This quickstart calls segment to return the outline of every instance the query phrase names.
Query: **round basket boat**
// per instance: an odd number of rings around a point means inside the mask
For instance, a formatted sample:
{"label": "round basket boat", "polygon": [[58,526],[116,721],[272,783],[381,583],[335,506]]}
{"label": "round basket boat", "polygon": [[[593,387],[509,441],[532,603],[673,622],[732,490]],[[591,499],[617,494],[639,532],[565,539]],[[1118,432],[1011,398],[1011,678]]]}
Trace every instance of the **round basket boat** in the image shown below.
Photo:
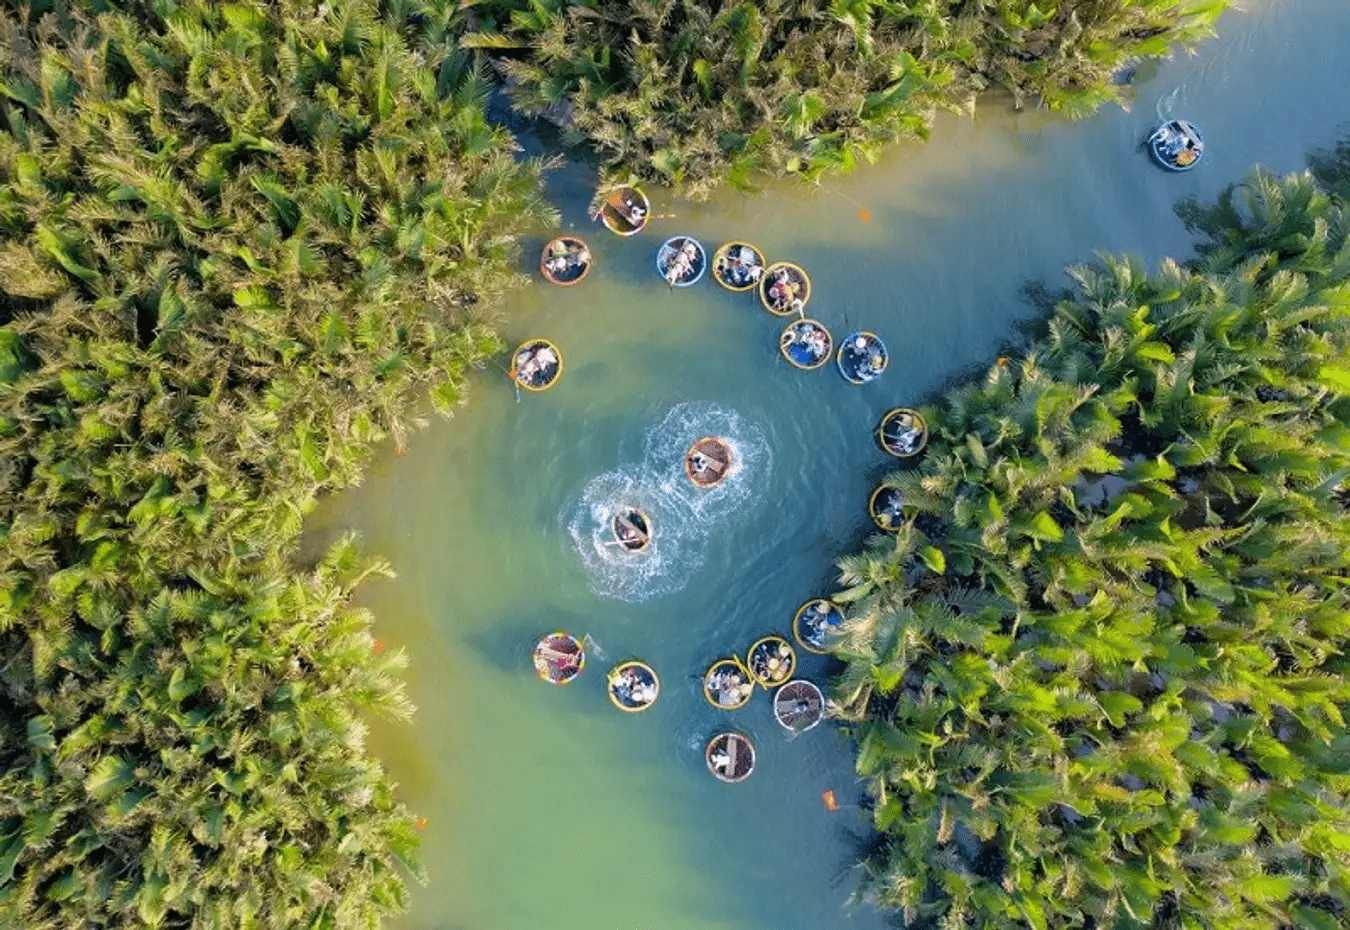
{"label": "round basket boat", "polygon": [[551,240],[541,251],[540,270],[544,278],[555,285],[570,286],[579,283],[589,273],[592,263],[592,256],[585,242],[578,237],[562,236]]}
{"label": "round basket boat", "polygon": [[771,635],[760,639],[748,650],[746,666],[755,682],[766,688],[777,686],[787,681],[795,669],[795,653],[788,641],[781,636]]}
{"label": "round basket boat", "polygon": [[563,372],[563,361],[560,351],[556,345],[545,339],[530,339],[520,345],[513,354],[509,373],[517,385],[530,391],[545,391],[556,384]]}
{"label": "round basket boat", "polygon": [[712,664],[703,678],[703,690],[705,698],[714,707],[725,710],[733,710],[743,706],[748,702],[753,692],[754,684],[748,671],[735,659],[721,659]]}
{"label": "round basket boat", "polygon": [[733,463],[732,449],[726,440],[715,436],[705,436],[696,441],[687,452],[684,464],[687,477],[698,488],[710,488],[720,483],[728,477]]}
{"label": "round basket boat", "polygon": [[902,493],[899,489],[886,485],[880,485],[874,491],[869,500],[869,512],[877,526],[888,532],[898,532],[903,518],[903,500]]}
{"label": "round basket boat", "polygon": [[845,619],[841,607],[826,599],[815,599],[804,604],[798,609],[793,621],[793,634],[798,643],[805,651],[817,654],[827,654],[831,634],[841,626]]}
{"label": "round basket boat", "polygon": [[765,256],[756,246],[745,242],[733,241],[721,245],[714,254],[713,265],[713,277],[722,286],[733,291],[742,292],[754,289],[762,277],[765,270]]}
{"label": "round basket boat", "polygon": [[614,540],[624,551],[637,554],[645,551],[650,547],[653,531],[653,527],[650,519],[644,511],[635,507],[625,507],[616,511],[613,516],[611,526]]}
{"label": "round basket boat", "polygon": [[805,732],[818,724],[825,716],[825,702],[821,691],[815,684],[809,681],[798,679],[784,685],[774,694],[773,705],[774,716],[781,726],[795,733]]}
{"label": "round basket boat", "polygon": [[840,346],[837,357],[837,365],[844,378],[855,385],[865,384],[875,379],[885,370],[888,364],[888,353],[885,345],[880,338],[873,333],[863,331],[850,334]]}
{"label": "round basket boat", "polygon": [[650,201],[641,189],[633,186],[619,186],[607,192],[599,208],[599,217],[606,228],[620,236],[631,236],[644,229],[650,218]]}
{"label": "round basket boat", "polygon": [[710,773],[720,781],[733,784],[741,782],[748,778],[753,771],[755,763],[755,753],[753,745],[749,738],[737,733],[726,732],[714,736],[709,742],[705,750],[705,760]]}
{"label": "round basket boat", "polygon": [[832,337],[828,329],[820,322],[809,319],[802,319],[789,324],[780,336],[780,353],[794,366],[803,370],[814,370],[828,363],[832,350]]}
{"label": "round basket boat", "polygon": [[617,665],[608,675],[608,691],[611,702],[622,711],[633,713],[640,712],[649,708],[656,702],[659,692],[659,681],[654,670],[643,662],[632,660]]}
{"label": "round basket boat", "polygon": [[693,238],[688,236],[675,236],[665,241],[657,252],[656,267],[659,275],[672,287],[687,287],[699,281],[707,268],[707,257],[703,245]]}
{"label": "round basket boat", "polygon": [[533,662],[537,673],[542,680],[559,685],[568,683],[583,670],[585,662],[585,653],[583,645],[578,639],[569,633],[559,630],[542,638],[536,646],[533,653]]}
{"label": "round basket boat", "polygon": [[809,278],[804,270],[796,264],[785,262],[778,262],[766,268],[759,280],[759,292],[761,301],[765,308],[776,315],[784,316],[802,312],[811,295],[811,287]]}
{"label": "round basket boat", "polygon": [[1147,146],[1155,161],[1162,167],[1170,171],[1179,172],[1193,169],[1203,158],[1205,147],[1201,133],[1193,124],[1184,120],[1172,120],[1158,127],[1147,139]]}
{"label": "round basket boat", "polygon": [[925,419],[918,411],[911,408],[894,408],[884,415],[877,429],[878,442],[885,452],[897,458],[909,458],[919,455],[926,447],[929,435]]}

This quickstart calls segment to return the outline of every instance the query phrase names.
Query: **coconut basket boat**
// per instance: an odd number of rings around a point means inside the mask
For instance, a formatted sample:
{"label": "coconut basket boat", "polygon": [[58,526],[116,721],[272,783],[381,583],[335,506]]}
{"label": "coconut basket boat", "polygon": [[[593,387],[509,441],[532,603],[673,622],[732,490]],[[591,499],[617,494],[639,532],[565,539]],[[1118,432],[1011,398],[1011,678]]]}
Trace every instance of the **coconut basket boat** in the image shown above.
{"label": "coconut basket boat", "polygon": [[921,454],[927,446],[929,432],[925,419],[918,411],[911,408],[894,408],[885,414],[879,424],[877,431],[877,439],[882,449],[888,454],[898,458],[910,458]]}
{"label": "coconut basket boat", "polygon": [[714,252],[712,277],[723,287],[739,293],[754,289],[762,277],[765,270],[765,256],[756,246],[745,242],[733,241],[722,245]]}
{"label": "coconut basket boat", "polygon": [[899,489],[886,485],[876,487],[869,500],[869,513],[878,527],[888,532],[898,532],[904,517],[903,510],[903,495]]}
{"label": "coconut basket boat", "polygon": [[714,736],[709,742],[705,750],[705,760],[709,771],[718,780],[732,784],[741,782],[748,778],[755,768],[755,753],[753,745],[749,738],[737,733],[726,732]]}
{"label": "coconut basket boat", "polygon": [[1158,127],[1147,139],[1147,146],[1154,160],[1162,167],[1170,171],[1181,172],[1194,168],[1203,158],[1205,146],[1201,133],[1193,124],[1184,120],[1171,120]]}
{"label": "coconut basket boat", "polygon": [[809,681],[798,679],[787,683],[778,689],[773,698],[773,710],[775,718],[783,727],[795,733],[805,732],[820,723],[825,714],[825,702],[821,691],[815,684]]}
{"label": "coconut basket boat", "polygon": [[626,237],[637,233],[644,229],[650,219],[650,201],[641,189],[633,186],[619,186],[607,192],[599,208],[599,217],[606,228],[618,235]]}
{"label": "coconut basket boat", "polygon": [[857,385],[865,384],[875,379],[885,370],[888,364],[888,354],[885,344],[876,334],[864,331],[850,334],[840,346],[837,357],[837,365],[843,377],[851,383]]}
{"label": "coconut basket boat", "polygon": [[778,262],[766,268],[759,281],[759,293],[761,301],[765,308],[776,315],[784,316],[802,312],[811,295],[811,284],[806,272],[798,265],[787,262]]}
{"label": "coconut basket boat", "polygon": [[789,680],[795,668],[795,652],[786,639],[775,634],[760,639],[751,647],[747,654],[746,668],[756,683],[766,688],[772,688]]}
{"label": "coconut basket boat", "polygon": [[696,441],[687,452],[684,463],[685,473],[692,484],[703,489],[714,487],[729,477],[734,461],[731,445],[721,437],[705,436]]}
{"label": "coconut basket boat", "polygon": [[832,337],[828,329],[820,322],[809,319],[804,319],[790,323],[780,335],[780,353],[794,366],[803,370],[814,370],[828,363],[832,350]]}
{"label": "coconut basket boat", "polygon": [[616,511],[611,522],[611,529],[615,542],[626,552],[637,553],[645,552],[650,546],[653,532],[653,524],[645,512],[635,507],[627,507]]}
{"label": "coconut basket boat", "polygon": [[562,236],[554,239],[544,246],[540,259],[540,270],[543,277],[551,283],[561,286],[570,286],[578,283],[587,276],[593,263],[592,256],[585,242],[577,237]]}
{"label": "coconut basket boat", "polygon": [[665,241],[658,250],[656,258],[656,268],[660,276],[672,287],[688,287],[700,280],[707,267],[707,258],[705,249],[699,241],[690,236],[675,236]]}
{"label": "coconut basket boat", "polygon": [[559,685],[568,683],[583,670],[585,662],[585,652],[582,642],[569,633],[560,630],[543,637],[536,646],[533,652],[533,661],[536,672],[541,679],[550,683]]}
{"label": "coconut basket boat", "polygon": [[644,663],[636,660],[631,660],[618,665],[610,671],[607,679],[609,699],[616,707],[625,712],[634,713],[643,711],[651,707],[656,701],[659,694],[659,680],[653,669]]}
{"label": "coconut basket boat", "polygon": [[551,342],[545,339],[535,338],[522,343],[512,355],[510,375],[517,385],[530,391],[545,391],[555,385],[561,376],[563,369],[563,360],[560,350]]}
{"label": "coconut basket boat", "polygon": [[753,694],[754,682],[749,671],[735,658],[718,660],[709,667],[703,679],[703,693],[708,702],[714,707],[724,710],[733,710],[744,706]]}
{"label": "coconut basket boat", "polygon": [[815,599],[804,604],[798,609],[793,621],[793,635],[797,642],[805,651],[817,654],[827,654],[831,635],[843,624],[845,618],[842,609],[834,603],[826,599]]}

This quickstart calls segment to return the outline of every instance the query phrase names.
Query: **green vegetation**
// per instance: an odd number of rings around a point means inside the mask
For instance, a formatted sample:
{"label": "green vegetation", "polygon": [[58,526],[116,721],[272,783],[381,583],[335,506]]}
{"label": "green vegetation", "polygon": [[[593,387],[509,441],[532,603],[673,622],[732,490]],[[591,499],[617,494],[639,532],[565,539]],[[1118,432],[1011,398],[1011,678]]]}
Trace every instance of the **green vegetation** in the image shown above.
{"label": "green vegetation", "polygon": [[839,564],[854,618],[838,653],[847,663],[834,694],[858,743],[857,769],[875,799],[869,894],[917,927],[1335,929],[1350,921],[1350,570],[1350,204],[1304,175],[1281,180],[1260,172],[1209,208],[1185,212],[1206,239],[1192,268],[1167,263],[1152,276],[1123,259],[1073,271],[1077,289],[1054,306],[1046,333],[1017,361],[993,366],[982,381],[949,392],[925,412],[934,437],[922,466],[885,479],[904,494],[908,512],[898,531]]}
{"label": "green vegetation", "polygon": [[514,162],[511,141],[483,121],[487,83],[464,52],[446,51],[445,24],[410,3],[133,2],[9,3],[0,24],[0,541],[0,925],[34,930],[83,926],[298,928],[370,926],[402,904],[414,826],[363,745],[364,713],[405,714],[410,709],[392,674],[398,658],[373,655],[366,617],[346,604],[352,588],[374,570],[344,541],[309,572],[291,568],[301,519],[321,491],[354,483],[372,442],[403,435],[413,392],[447,411],[462,399],[466,370],[500,347],[476,309],[513,280],[511,228],[550,215],[538,199],[537,166]]}
{"label": "green vegetation", "polygon": [[809,179],[877,157],[884,142],[925,135],[936,110],[969,110],[979,92],[1001,89],[1020,103],[1033,98],[1064,112],[1083,114],[1123,94],[1112,78],[1124,66],[1140,57],[1164,55],[1172,44],[1190,45],[1207,33],[1227,0],[861,0],[822,2],[678,0],[475,0],[476,28],[461,39],[462,46],[490,49],[499,59],[517,106],[528,114],[570,106],[572,140],[590,142],[613,170],[702,190],[725,180],[746,188],[756,172],[798,172]]}

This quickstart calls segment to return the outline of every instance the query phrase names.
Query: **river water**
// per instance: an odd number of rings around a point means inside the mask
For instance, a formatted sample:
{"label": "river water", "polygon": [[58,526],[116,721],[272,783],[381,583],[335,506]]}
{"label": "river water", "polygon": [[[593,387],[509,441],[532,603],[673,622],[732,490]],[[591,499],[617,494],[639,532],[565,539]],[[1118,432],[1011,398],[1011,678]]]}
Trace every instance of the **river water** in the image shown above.
{"label": "river water", "polygon": [[[756,197],[727,193],[704,205],[673,202],[652,190],[658,219],[641,235],[619,240],[584,218],[592,178],[584,166],[565,167],[549,181],[565,222],[587,238],[598,263],[588,279],[568,290],[537,283],[514,296],[503,314],[507,338],[546,336],[562,347],[567,371],[554,391],[520,398],[500,371],[483,372],[467,410],[412,437],[405,457],[381,453],[362,487],[327,501],[308,523],[314,546],[352,528],[399,573],[359,592],[385,645],[409,652],[408,684],[419,711],[413,724],[375,722],[370,739],[413,809],[427,818],[422,856],[430,877],[395,930],[873,930],[887,925],[885,914],[845,906],[858,878],[855,838],[866,826],[846,741],[828,726],[791,738],[775,724],[762,690],[746,708],[726,714],[704,703],[697,678],[708,664],[772,630],[787,634],[797,605],[832,588],[834,558],[855,549],[868,534],[867,491],[890,464],[869,436],[888,407],[919,403],[964,371],[989,363],[1033,310],[1020,296],[1027,284],[1063,285],[1062,267],[1102,251],[1132,253],[1147,261],[1191,255],[1191,240],[1172,209],[1186,195],[1208,201],[1259,162],[1285,173],[1350,133],[1343,52],[1350,29],[1350,4],[1336,0],[1252,0],[1249,11],[1228,13],[1200,52],[1140,69],[1131,111],[1110,108],[1079,124],[989,103],[973,119],[941,118],[929,144],[898,146],[879,164],[815,189],[785,182]],[[891,347],[891,368],[874,384],[853,388],[832,367],[800,373],[777,356],[781,320],[708,280],[672,292],[656,279],[652,261],[661,240],[678,232],[696,235],[709,247],[736,237],[808,269],[815,287],[807,311],[841,338],[855,327],[877,331]],[[1209,150],[1198,169],[1178,176],[1154,168],[1138,145],[1161,113],[1191,119],[1203,129]],[[740,472],[709,498],[684,486],[678,456],[703,432],[728,434],[743,452]],[[619,498],[642,504],[657,525],[651,555],[625,561],[595,542],[595,512]],[[566,688],[536,679],[528,655],[538,636],[559,626],[595,640],[584,673]],[[625,657],[643,658],[662,675],[661,700],[646,714],[618,714],[604,695],[605,670]],[[703,743],[724,726],[752,737],[759,765],[747,783],[729,787],[707,775]],[[806,655],[801,672],[825,684],[825,662]],[[821,793],[833,789],[840,810],[827,811]],[[543,240],[526,242],[530,265]]]}

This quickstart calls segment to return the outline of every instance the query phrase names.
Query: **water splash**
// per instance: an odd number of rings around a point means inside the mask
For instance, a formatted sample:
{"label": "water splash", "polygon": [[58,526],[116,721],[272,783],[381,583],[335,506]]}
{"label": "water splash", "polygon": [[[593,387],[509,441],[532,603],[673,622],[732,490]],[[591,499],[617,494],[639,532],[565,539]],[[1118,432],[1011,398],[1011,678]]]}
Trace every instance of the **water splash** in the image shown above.
{"label": "water splash", "polygon": [[[565,525],[597,594],[631,602],[642,601],[681,589],[703,562],[704,543],[721,522],[747,500],[753,488],[765,484],[771,457],[762,430],[744,422],[736,412],[708,404],[684,403],[673,408],[646,433],[642,462],[620,467],[593,478],[581,492],[579,499],[564,509]],[[695,488],[684,473],[684,456],[696,440],[709,434],[723,437],[731,447],[733,462],[724,481],[709,489]],[[623,506],[639,507],[652,521],[652,541],[645,553],[630,553],[615,544],[610,527],[614,511]]]}

